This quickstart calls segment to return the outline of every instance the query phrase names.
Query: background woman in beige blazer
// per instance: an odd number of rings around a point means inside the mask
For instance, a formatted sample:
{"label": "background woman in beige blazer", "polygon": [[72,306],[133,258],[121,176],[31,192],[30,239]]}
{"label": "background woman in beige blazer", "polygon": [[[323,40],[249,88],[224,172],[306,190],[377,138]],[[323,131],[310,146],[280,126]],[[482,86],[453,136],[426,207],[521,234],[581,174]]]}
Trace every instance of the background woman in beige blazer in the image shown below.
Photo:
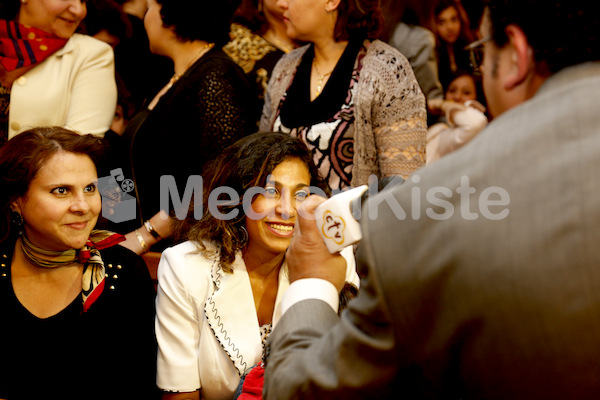
{"label": "background woman in beige blazer", "polygon": [[0,143],[22,131],[32,127],[53,125],[62,126],[83,133],[102,135],[109,129],[116,108],[117,92],[114,74],[114,59],[112,49],[108,45],[90,37],[74,33],[87,13],[85,1],[77,0],[22,0],[19,4],[16,0],[0,6],[0,77]]}

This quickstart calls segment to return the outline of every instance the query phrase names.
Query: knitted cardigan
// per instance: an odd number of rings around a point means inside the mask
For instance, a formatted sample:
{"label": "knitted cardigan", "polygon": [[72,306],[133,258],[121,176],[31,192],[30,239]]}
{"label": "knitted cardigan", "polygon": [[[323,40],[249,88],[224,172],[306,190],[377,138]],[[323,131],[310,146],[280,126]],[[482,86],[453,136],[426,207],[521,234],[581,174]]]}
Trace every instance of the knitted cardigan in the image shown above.
{"label": "knitted cardigan", "polygon": [[[366,184],[370,175],[380,177],[399,175],[405,178],[411,173],[425,164],[426,135],[427,129],[425,99],[409,63],[405,57],[394,48],[379,40],[364,42],[367,51],[362,63],[354,100],[355,112],[355,129],[352,186]],[[267,91],[259,128],[262,131],[271,131],[278,115],[282,97],[290,86],[303,56],[310,45],[297,49],[283,56],[274,68]]]}

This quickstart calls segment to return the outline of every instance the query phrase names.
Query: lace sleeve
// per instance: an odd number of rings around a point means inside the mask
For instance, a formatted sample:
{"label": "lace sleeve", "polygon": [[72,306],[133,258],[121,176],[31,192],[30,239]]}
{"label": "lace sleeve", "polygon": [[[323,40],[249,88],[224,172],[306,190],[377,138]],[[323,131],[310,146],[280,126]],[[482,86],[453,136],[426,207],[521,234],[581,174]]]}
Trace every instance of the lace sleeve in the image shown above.
{"label": "lace sleeve", "polygon": [[380,78],[373,81],[372,129],[378,153],[379,165],[382,176],[399,175],[405,177],[425,164],[426,130],[427,132],[425,98],[414,75],[413,71],[405,57],[387,45],[383,50],[378,50],[375,74]]}
{"label": "lace sleeve", "polygon": [[215,147],[222,149],[250,132],[251,121],[250,114],[251,105],[250,88],[246,81],[230,69],[220,68],[213,68],[207,72],[204,86],[199,88],[198,101],[198,106],[201,111],[202,125],[202,131],[205,136],[204,140],[210,140]]}

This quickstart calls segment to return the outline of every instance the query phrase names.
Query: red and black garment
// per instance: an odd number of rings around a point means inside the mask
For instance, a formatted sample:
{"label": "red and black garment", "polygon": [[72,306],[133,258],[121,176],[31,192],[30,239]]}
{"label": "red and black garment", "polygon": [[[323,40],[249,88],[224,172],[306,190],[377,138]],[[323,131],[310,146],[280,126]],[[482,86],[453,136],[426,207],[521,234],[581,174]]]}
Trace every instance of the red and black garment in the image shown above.
{"label": "red and black garment", "polygon": [[15,21],[0,20],[0,63],[4,68],[8,72],[24,67],[40,63],[65,45],[68,39],[64,39],[34,27],[25,26]]}

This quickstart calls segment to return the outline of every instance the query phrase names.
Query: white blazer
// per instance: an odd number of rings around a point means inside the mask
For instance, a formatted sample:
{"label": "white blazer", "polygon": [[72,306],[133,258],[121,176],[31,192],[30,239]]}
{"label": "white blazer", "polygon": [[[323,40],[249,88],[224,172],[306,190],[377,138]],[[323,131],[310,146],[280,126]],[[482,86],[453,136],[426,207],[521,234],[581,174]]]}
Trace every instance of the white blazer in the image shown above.
{"label": "white blazer", "polygon": [[[260,361],[262,357],[262,346],[258,320],[249,278],[240,251],[232,267],[234,273],[224,273],[218,260],[210,260],[199,254],[195,243],[188,241],[164,250],[158,269],[158,282],[156,333],[159,346],[157,376],[158,387],[164,390],[181,392],[201,390],[201,398],[205,400],[222,399],[231,399],[237,387],[241,375]],[[287,267],[284,262],[279,275],[279,284],[273,318],[274,326],[281,316],[281,298],[288,287]],[[352,248],[350,247],[341,252],[347,261],[347,274],[346,281],[358,287],[359,283]]]}
{"label": "white blazer", "polygon": [[105,43],[86,35],[74,34],[64,47],[14,81],[10,95],[9,128],[9,139],[23,131],[38,126],[61,126],[82,133],[91,133],[102,137],[109,128],[114,117],[117,100],[117,91],[114,66],[114,55],[111,47]]}

